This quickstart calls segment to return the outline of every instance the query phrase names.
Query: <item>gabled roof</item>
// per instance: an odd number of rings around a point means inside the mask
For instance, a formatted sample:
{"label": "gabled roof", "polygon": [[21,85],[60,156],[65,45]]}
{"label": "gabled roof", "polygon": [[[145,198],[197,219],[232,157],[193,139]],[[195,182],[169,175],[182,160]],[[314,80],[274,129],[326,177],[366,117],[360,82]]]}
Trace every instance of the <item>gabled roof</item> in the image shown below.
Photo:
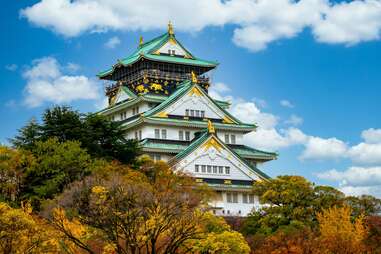
{"label": "gabled roof", "polygon": [[[96,75],[100,78],[103,78],[113,73],[114,69],[120,66],[127,66],[132,64],[136,62],[141,59],[146,59],[154,61],[166,62],[173,63],[190,65],[197,66],[214,68],[219,64],[214,61],[209,61],[197,58],[188,51],[176,38],[174,34],[168,32],[140,45],[139,45],[138,49],[129,56],[123,59],[117,61],[117,63],[107,70],[99,73]],[[170,40],[177,44],[186,52],[186,56],[177,56],[161,55],[156,52],[162,46]]]}
{"label": "gabled roof", "polygon": [[[146,117],[156,117],[161,114],[160,113],[165,111],[168,107],[174,103],[180,98],[186,94],[193,89],[195,89],[201,94],[205,97],[220,110],[221,110],[226,117],[231,121],[231,124],[243,125],[245,123],[243,123],[238,119],[233,116],[223,107],[213,99],[199,86],[195,83],[190,82],[192,81],[187,80],[185,81],[184,81],[179,85],[177,90],[170,95],[167,100],[166,100],[156,107],[150,110],[145,112],[143,115]],[[254,129],[257,126],[253,125]]]}
{"label": "gabled roof", "polygon": [[232,149],[219,139],[217,135],[214,133],[210,131],[205,131],[197,138],[185,149],[179,153],[173,158],[169,161],[169,165],[174,165],[179,161],[194,151],[200,146],[202,145],[210,139],[212,139],[216,140],[219,144],[220,145],[233,154],[244,164],[259,176],[263,179],[269,179],[270,177],[260,170],[249,163]]}
{"label": "gabled roof", "polygon": [[[153,139],[145,139],[141,141],[141,144],[143,151],[152,152],[160,152],[173,154],[177,154],[186,149],[190,145],[190,141],[169,140]],[[239,145],[225,144],[230,148],[236,152],[240,157],[247,159],[254,159],[263,161],[267,161],[272,160],[277,158],[277,154],[275,153],[263,151],[249,147],[245,145]]]}

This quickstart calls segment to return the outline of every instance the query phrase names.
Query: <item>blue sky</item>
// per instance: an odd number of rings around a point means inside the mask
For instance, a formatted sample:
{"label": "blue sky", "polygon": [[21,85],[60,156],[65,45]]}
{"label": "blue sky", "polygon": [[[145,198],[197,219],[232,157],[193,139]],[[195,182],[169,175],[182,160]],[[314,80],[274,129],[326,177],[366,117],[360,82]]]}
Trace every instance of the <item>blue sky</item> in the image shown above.
{"label": "blue sky", "polygon": [[44,109],[53,104],[68,104],[84,112],[96,111],[103,104],[102,84],[95,77],[97,72],[108,68],[119,58],[125,57],[136,48],[141,35],[147,40],[164,32],[169,19],[173,21],[177,38],[195,55],[201,58],[218,61],[220,65],[213,74],[212,94],[217,97],[226,98],[233,102],[232,112],[245,121],[257,123],[260,127],[257,133],[248,136],[247,143],[256,147],[280,152],[279,159],[264,166],[264,171],[272,176],[283,174],[300,174],[317,183],[335,185],[348,194],[370,193],[381,197],[381,120],[379,116],[381,87],[380,65],[381,53],[381,2],[377,0],[334,2],[319,0],[302,0],[297,2],[285,0],[257,1],[243,0],[222,1],[216,0],[201,1],[195,0],[181,4],[177,1],[142,1],[140,5],[129,1],[116,3],[100,0],[89,1],[46,0],[42,1],[13,1],[1,10],[1,28],[3,37],[0,41],[0,84],[3,89],[0,95],[0,113],[3,119],[0,128],[0,142],[7,143],[7,138],[12,137],[31,117],[38,117]]}

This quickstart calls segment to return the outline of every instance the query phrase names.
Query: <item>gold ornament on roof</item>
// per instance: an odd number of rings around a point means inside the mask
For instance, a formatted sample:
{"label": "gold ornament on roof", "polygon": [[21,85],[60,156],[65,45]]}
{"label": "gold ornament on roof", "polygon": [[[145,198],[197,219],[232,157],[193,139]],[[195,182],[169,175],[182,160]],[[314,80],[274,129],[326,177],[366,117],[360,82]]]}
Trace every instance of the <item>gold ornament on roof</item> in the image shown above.
{"label": "gold ornament on roof", "polygon": [[208,132],[211,133],[215,133],[215,129],[211,121],[209,119],[208,122]]}
{"label": "gold ornament on roof", "polygon": [[144,43],[143,38],[141,35],[139,41],[139,46],[140,46]]}
{"label": "gold ornament on roof", "polygon": [[191,73],[192,83],[197,83],[198,82],[197,77],[197,76],[194,72],[193,70]]}
{"label": "gold ornament on roof", "polygon": [[170,35],[174,35],[174,31],[173,26],[170,20],[168,23],[168,34]]}

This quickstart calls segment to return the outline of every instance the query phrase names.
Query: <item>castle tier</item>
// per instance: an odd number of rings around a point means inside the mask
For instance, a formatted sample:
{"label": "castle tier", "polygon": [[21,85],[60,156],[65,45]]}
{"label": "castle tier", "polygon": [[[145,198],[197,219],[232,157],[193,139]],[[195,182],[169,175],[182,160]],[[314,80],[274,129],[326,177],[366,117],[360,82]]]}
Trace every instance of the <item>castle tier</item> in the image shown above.
{"label": "castle tier", "polygon": [[144,153],[150,155],[153,159],[166,161],[175,170],[181,170],[189,173],[194,177],[196,182],[207,184],[217,192],[216,198],[210,204],[214,214],[225,216],[246,216],[251,210],[259,207],[259,201],[251,192],[251,187],[255,181],[267,180],[268,176],[259,170],[258,165],[277,158],[277,154],[258,150],[247,146],[243,144],[244,135],[255,130],[256,126],[252,124],[243,123],[228,112],[230,102],[215,100],[209,96],[208,89],[210,85],[207,73],[217,66],[216,62],[201,60],[190,53],[176,38],[170,23],[168,32],[145,43],[141,40],[138,48],[131,56],[119,61],[111,69],[97,74],[100,79],[109,80],[115,83],[105,89],[109,100],[109,106],[98,113],[120,122],[125,131],[126,138],[139,140]]}

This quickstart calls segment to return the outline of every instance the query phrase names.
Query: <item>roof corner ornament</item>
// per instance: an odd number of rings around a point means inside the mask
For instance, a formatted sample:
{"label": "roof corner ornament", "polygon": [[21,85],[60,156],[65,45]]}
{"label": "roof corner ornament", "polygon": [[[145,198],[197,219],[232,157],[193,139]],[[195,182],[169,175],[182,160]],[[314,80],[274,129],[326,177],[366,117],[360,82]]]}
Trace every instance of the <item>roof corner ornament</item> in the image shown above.
{"label": "roof corner ornament", "polygon": [[143,37],[144,36],[140,36],[139,42],[139,46],[142,46],[144,42]]}
{"label": "roof corner ornament", "polygon": [[174,31],[173,26],[170,20],[168,23],[168,34],[170,35],[174,35]]}
{"label": "roof corner ornament", "polygon": [[215,133],[215,129],[211,121],[209,119],[208,121],[208,133]]}
{"label": "roof corner ornament", "polygon": [[191,73],[192,84],[193,83],[197,83],[198,82],[197,77],[197,76],[194,72],[193,70]]}

